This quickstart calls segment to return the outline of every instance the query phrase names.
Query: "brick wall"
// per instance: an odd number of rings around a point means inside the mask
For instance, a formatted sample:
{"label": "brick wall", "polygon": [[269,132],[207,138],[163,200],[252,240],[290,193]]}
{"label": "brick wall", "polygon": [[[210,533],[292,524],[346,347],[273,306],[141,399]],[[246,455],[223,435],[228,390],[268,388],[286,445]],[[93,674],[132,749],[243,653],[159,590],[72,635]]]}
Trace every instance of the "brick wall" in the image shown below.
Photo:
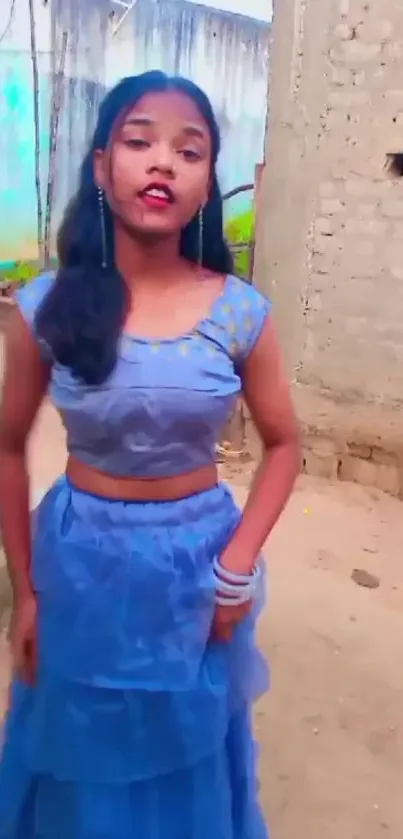
{"label": "brick wall", "polygon": [[308,338],[303,351],[303,379],[309,383],[323,385],[343,394],[348,391],[366,398],[386,402],[400,402],[403,398],[403,181],[392,181],[385,173],[385,160],[388,153],[403,150],[403,7],[394,0],[366,2],[352,0],[349,4],[335,2],[328,35],[326,61],[327,95],[322,107],[321,130],[318,153],[319,181],[308,246],[311,260],[310,281],[305,301]]}
{"label": "brick wall", "polygon": [[[342,464],[338,453],[336,471],[340,477],[360,472],[363,482],[373,482],[374,470],[366,465],[376,448],[389,451],[393,442],[396,469],[401,467],[396,438],[390,431],[403,400],[403,180],[389,178],[385,168],[386,155],[403,150],[403,8],[400,0],[277,0],[274,15],[269,124],[266,163],[260,196],[256,262],[257,283],[272,295],[280,334],[297,389],[297,399],[303,428],[316,429],[320,438],[334,441],[340,427],[344,436],[335,447],[344,451]],[[348,446],[364,446],[363,466],[347,460]],[[396,492],[396,475],[390,482]]]}

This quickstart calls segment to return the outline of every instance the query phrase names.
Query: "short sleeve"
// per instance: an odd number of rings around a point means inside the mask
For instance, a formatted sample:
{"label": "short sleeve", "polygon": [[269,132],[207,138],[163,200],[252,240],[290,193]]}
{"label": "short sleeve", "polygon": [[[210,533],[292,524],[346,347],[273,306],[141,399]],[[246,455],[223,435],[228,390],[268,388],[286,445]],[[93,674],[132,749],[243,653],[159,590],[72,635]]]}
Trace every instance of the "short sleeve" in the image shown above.
{"label": "short sleeve", "polygon": [[23,317],[28,326],[39,345],[42,356],[47,359],[51,358],[51,352],[48,346],[37,336],[35,328],[35,316],[38,309],[42,302],[53,285],[55,277],[54,273],[45,273],[30,281],[15,292],[14,298]]}
{"label": "short sleeve", "polygon": [[236,348],[236,359],[238,363],[246,360],[254,348],[263,329],[264,325],[271,310],[271,303],[269,299],[252,285],[241,280],[237,279],[238,288],[235,286],[234,302],[236,310],[236,334],[235,338]]}

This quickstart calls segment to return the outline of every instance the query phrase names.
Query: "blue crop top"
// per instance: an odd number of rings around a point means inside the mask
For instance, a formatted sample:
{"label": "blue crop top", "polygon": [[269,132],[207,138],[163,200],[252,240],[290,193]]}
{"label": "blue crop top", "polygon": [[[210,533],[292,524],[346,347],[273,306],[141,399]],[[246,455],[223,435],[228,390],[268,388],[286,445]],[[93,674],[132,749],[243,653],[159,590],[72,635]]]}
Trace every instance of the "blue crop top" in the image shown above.
{"label": "blue crop top", "polygon": [[[68,369],[57,363],[53,363],[49,393],[66,429],[68,451],[81,461],[106,473],[123,476],[158,477],[186,473],[214,461],[216,444],[241,390],[240,369],[243,361],[254,347],[270,309],[270,302],[254,288],[233,276],[228,276],[222,293],[213,306],[209,315],[190,332],[177,339],[150,341],[123,334],[119,341],[117,365],[104,385],[95,387],[82,384],[73,377]],[[22,315],[33,330],[35,312],[54,281],[54,275],[45,273],[17,292],[16,298]],[[49,354],[48,349],[40,344],[43,355]]]}

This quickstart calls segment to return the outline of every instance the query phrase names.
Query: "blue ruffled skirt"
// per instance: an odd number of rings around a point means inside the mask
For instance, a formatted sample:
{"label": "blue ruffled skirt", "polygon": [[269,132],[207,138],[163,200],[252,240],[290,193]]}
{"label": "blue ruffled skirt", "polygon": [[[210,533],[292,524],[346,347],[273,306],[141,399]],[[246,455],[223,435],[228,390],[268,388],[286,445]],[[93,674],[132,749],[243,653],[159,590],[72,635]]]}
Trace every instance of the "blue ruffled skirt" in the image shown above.
{"label": "blue ruffled skirt", "polygon": [[39,605],[39,673],[34,689],[17,681],[13,686],[0,765],[0,839],[242,839],[266,839],[266,831],[258,804],[254,747],[250,723],[250,705],[267,687],[267,667],[254,645],[254,626],[264,593],[254,615],[239,626],[230,644],[213,643],[208,639],[215,605],[211,562],[226,546],[241,516],[228,489],[222,486],[178,502],[132,503],[104,500],[76,490],[62,477],[44,498],[36,518],[33,551],[33,577]]}

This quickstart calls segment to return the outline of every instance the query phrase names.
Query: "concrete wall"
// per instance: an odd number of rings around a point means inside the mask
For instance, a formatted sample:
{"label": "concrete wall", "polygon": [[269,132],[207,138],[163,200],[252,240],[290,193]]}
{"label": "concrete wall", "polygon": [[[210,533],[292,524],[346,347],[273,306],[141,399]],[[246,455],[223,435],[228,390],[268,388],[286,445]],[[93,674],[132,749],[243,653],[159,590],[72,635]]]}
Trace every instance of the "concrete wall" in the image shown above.
{"label": "concrete wall", "polygon": [[260,194],[260,217],[257,252],[257,282],[274,296],[278,326],[290,370],[296,383],[295,394],[302,421],[310,440],[308,451],[318,453],[317,436],[322,438],[321,459],[312,463],[311,471],[349,477],[361,470],[361,482],[379,483],[374,463],[388,454],[381,465],[394,467],[383,482],[396,493],[402,491],[401,440],[397,432],[397,412],[403,404],[403,181],[388,178],[384,166],[387,153],[403,150],[403,12],[400,0],[277,0],[274,13],[270,115],[265,169]]}

